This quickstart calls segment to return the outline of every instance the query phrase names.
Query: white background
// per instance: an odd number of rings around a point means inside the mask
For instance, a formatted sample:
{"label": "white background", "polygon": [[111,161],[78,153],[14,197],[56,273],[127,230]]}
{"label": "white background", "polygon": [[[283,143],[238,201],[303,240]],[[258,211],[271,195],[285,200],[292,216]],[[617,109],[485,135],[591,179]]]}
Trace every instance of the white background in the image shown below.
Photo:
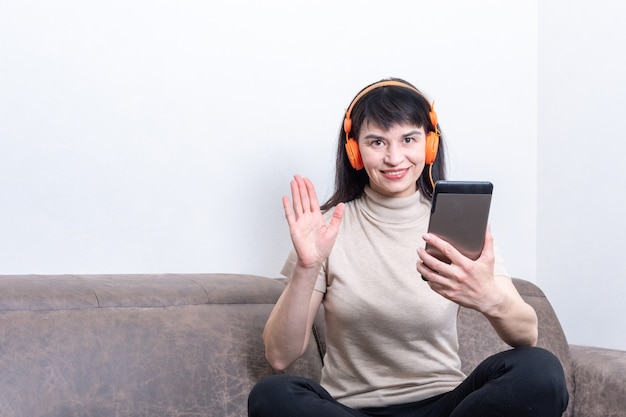
{"label": "white background", "polygon": [[278,0],[157,1],[139,0],[92,2],[69,0],[6,1],[0,5],[0,274],[230,272],[277,276],[290,245],[280,200],[295,172],[312,178],[323,200],[332,190],[335,146],[344,110],[361,87],[385,77],[402,77],[417,85],[436,105],[449,150],[450,179],[488,179],[496,185],[490,223],[511,275],[537,282],[549,294],[571,342],[626,349],[624,315],[623,206],[623,112],[626,102],[624,47],[626,29],[619,23],[626,15],[621,3],[578,0],[518,1],[321,1],[307,3]]}

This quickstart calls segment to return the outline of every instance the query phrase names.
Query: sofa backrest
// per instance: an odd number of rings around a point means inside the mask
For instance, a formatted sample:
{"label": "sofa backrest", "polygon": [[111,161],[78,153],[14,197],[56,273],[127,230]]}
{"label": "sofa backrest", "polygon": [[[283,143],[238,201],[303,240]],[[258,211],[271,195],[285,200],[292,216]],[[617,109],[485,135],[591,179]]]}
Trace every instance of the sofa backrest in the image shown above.
{"label": "sofa backrest", "polygon": [[[245,275],[205,274],[201,275],[0,276],[0,417],[18,417],[187,416],[246,416],[247,394],[257,380],[274,372],[265,359],[261,336],[266,319],[285,285],[272,279]],[[286,371],[319,379],[321,360],[313,340],[306,356]]]}
{"label": "sofa backrest", "polygon": [[[228,274],[53,276],[0,276],[0,416],[15,417],[187,416],[211,416],[242,417],[246,415],[247,396],[254,383],[274,372],[265,359],[261,336],[266,319],[284,288],[284,281],[248,275]],[[558,319],[542,291],[531,282],[513,280],[521,294],[537,311],[539,318],[539,345],[555,353],[564,365],[572,393],[572,376],[570,352]],[[459,318],[459,334],[463,367],[466,372],[487,356],[507,348],[499,339],[483,316],[473,311],[462,309]],[[319,380],[325,347],[323,310],[314,323],[314,335],[305,356],[285,371]]]}

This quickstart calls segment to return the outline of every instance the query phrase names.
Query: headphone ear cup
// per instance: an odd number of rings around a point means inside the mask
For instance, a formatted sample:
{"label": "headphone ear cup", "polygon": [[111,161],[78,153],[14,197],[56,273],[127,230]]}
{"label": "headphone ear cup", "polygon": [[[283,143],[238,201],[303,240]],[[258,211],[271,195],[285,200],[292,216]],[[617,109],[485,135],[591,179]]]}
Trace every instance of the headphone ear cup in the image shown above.
{"label": "headphone ear cup", "polygon": [[361,156],[357,141],[352,138],[348,138],[345,144],[345,147],[348,158],[351,165],[355,170],[360,170],[364,168],[364,165]]}
{"label": "headphone ear cup", "polygon": [[425,161],[425,165],[432,165],[436,158],[438,149],[439,141],[439,136],[436,132],[431,132],[427,134],[426,140]]}

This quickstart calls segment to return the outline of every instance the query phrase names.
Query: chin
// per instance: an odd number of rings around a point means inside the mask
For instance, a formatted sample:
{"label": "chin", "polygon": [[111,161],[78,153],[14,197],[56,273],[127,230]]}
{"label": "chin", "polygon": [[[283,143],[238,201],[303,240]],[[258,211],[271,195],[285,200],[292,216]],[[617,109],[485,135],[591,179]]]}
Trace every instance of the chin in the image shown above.
{"label": "chin", "polygon": [[380,193],[393,197],[402,197],[409,196],[416,192],[418,188],[415,186],[411,186],[407,187],[387,187],[380,189]]}

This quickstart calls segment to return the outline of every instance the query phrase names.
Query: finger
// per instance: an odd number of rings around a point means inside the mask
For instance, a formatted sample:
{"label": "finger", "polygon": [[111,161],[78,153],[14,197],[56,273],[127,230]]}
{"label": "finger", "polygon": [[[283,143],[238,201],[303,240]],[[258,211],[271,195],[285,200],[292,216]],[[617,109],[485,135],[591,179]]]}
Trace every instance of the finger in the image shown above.
{"label": "finger", "polygon": [[310,207],[309,205],[309,210],[312,211],[318,211],[320,207],[316,193],[315,187],[314,186],[312,182],[309,178],[304,178],[304,183],[306,187],[307,194],[309,201]]}
{"label": "finger", "polygon": [[[427,245],[431,247],[433,254],[426,250],[420,251],[420,257],[427,265],[429,267],[435,271],[440,271],[444,266],[448,266],[449,264],[439,259],[443,256],[444,259],[452,260],[450,251],[455,249],[450,244],[435,235],[427,233],[422,236]],[[437,253],[437,256],[433,255]]]}
{"label": "finger", "polygon": [[487,261],[491,262],[491,260],[495,258],[494,251],[494,239],[489,225],[488,225],[485,235],[483,247],[480,258]]}
{"label": "finger", "polygon": [[418,248],[418,257],[420,258],[417,262],[416,266],[418,271],[422,276],[424,280],[437,282],[441,281],[445,278],[440,275],[439,272],[446,268],[449,268],[449,265],[445,263],[440,261],[436,258],[428,253],[424,248]]}
{"label": "finger", "polygon": [[294,217],[294,213],[291,207],[291,204],[289,199],[287,196],[283,196],[282,199],[283,207],[286,219],[289,226],[291,226],[294,222],[295,218]]}
{"label": "finger", "polygon": [[485,239],[484,243],[483,250],[487,249],[489,251],[493,251],[494,244],[494,240],[493,235],[492,235],[490,226],[488,226],[485,235]]}
{"label": "finger", "polygon": [[298,187],[298,191],[300,200],[300,208],[302,212],[310,212],[310,203],[308,191],[306,184],[304,180],[299,174],[294,177],[296,183]]}
{"label": "finger", "polygon": [[341,222],[345,208],[345,204],[343,203],[339,203],[335,208],[333,212],[329,226],[329,229],[335,231],[338,229],[339,225]]}
{"label": "finger", "polygon": [[[435,272],[428,268],[420,258],[416,263],[416,269],[419,274],[424,281],[429,281],[430,277],[431,274]],[[420,251],[423,251],[423,249],[419,249],[418,252],[418,256],[420,255]]]}
{"label": "finger", "polygon": [[466,258],[451,244],[443,239],[434,234],[426,233],[422,237],[429,245],[435,248],[446,258],[453,264],[459,264],[463,262]]}
{"label": "finger", "polygon": [[301,200],[299,187],[297,182],[294,178],[290,183],[291,192],[293,201],[293,210],[296,216],[297,215],[301,213],[302,213],[302,204]]}

